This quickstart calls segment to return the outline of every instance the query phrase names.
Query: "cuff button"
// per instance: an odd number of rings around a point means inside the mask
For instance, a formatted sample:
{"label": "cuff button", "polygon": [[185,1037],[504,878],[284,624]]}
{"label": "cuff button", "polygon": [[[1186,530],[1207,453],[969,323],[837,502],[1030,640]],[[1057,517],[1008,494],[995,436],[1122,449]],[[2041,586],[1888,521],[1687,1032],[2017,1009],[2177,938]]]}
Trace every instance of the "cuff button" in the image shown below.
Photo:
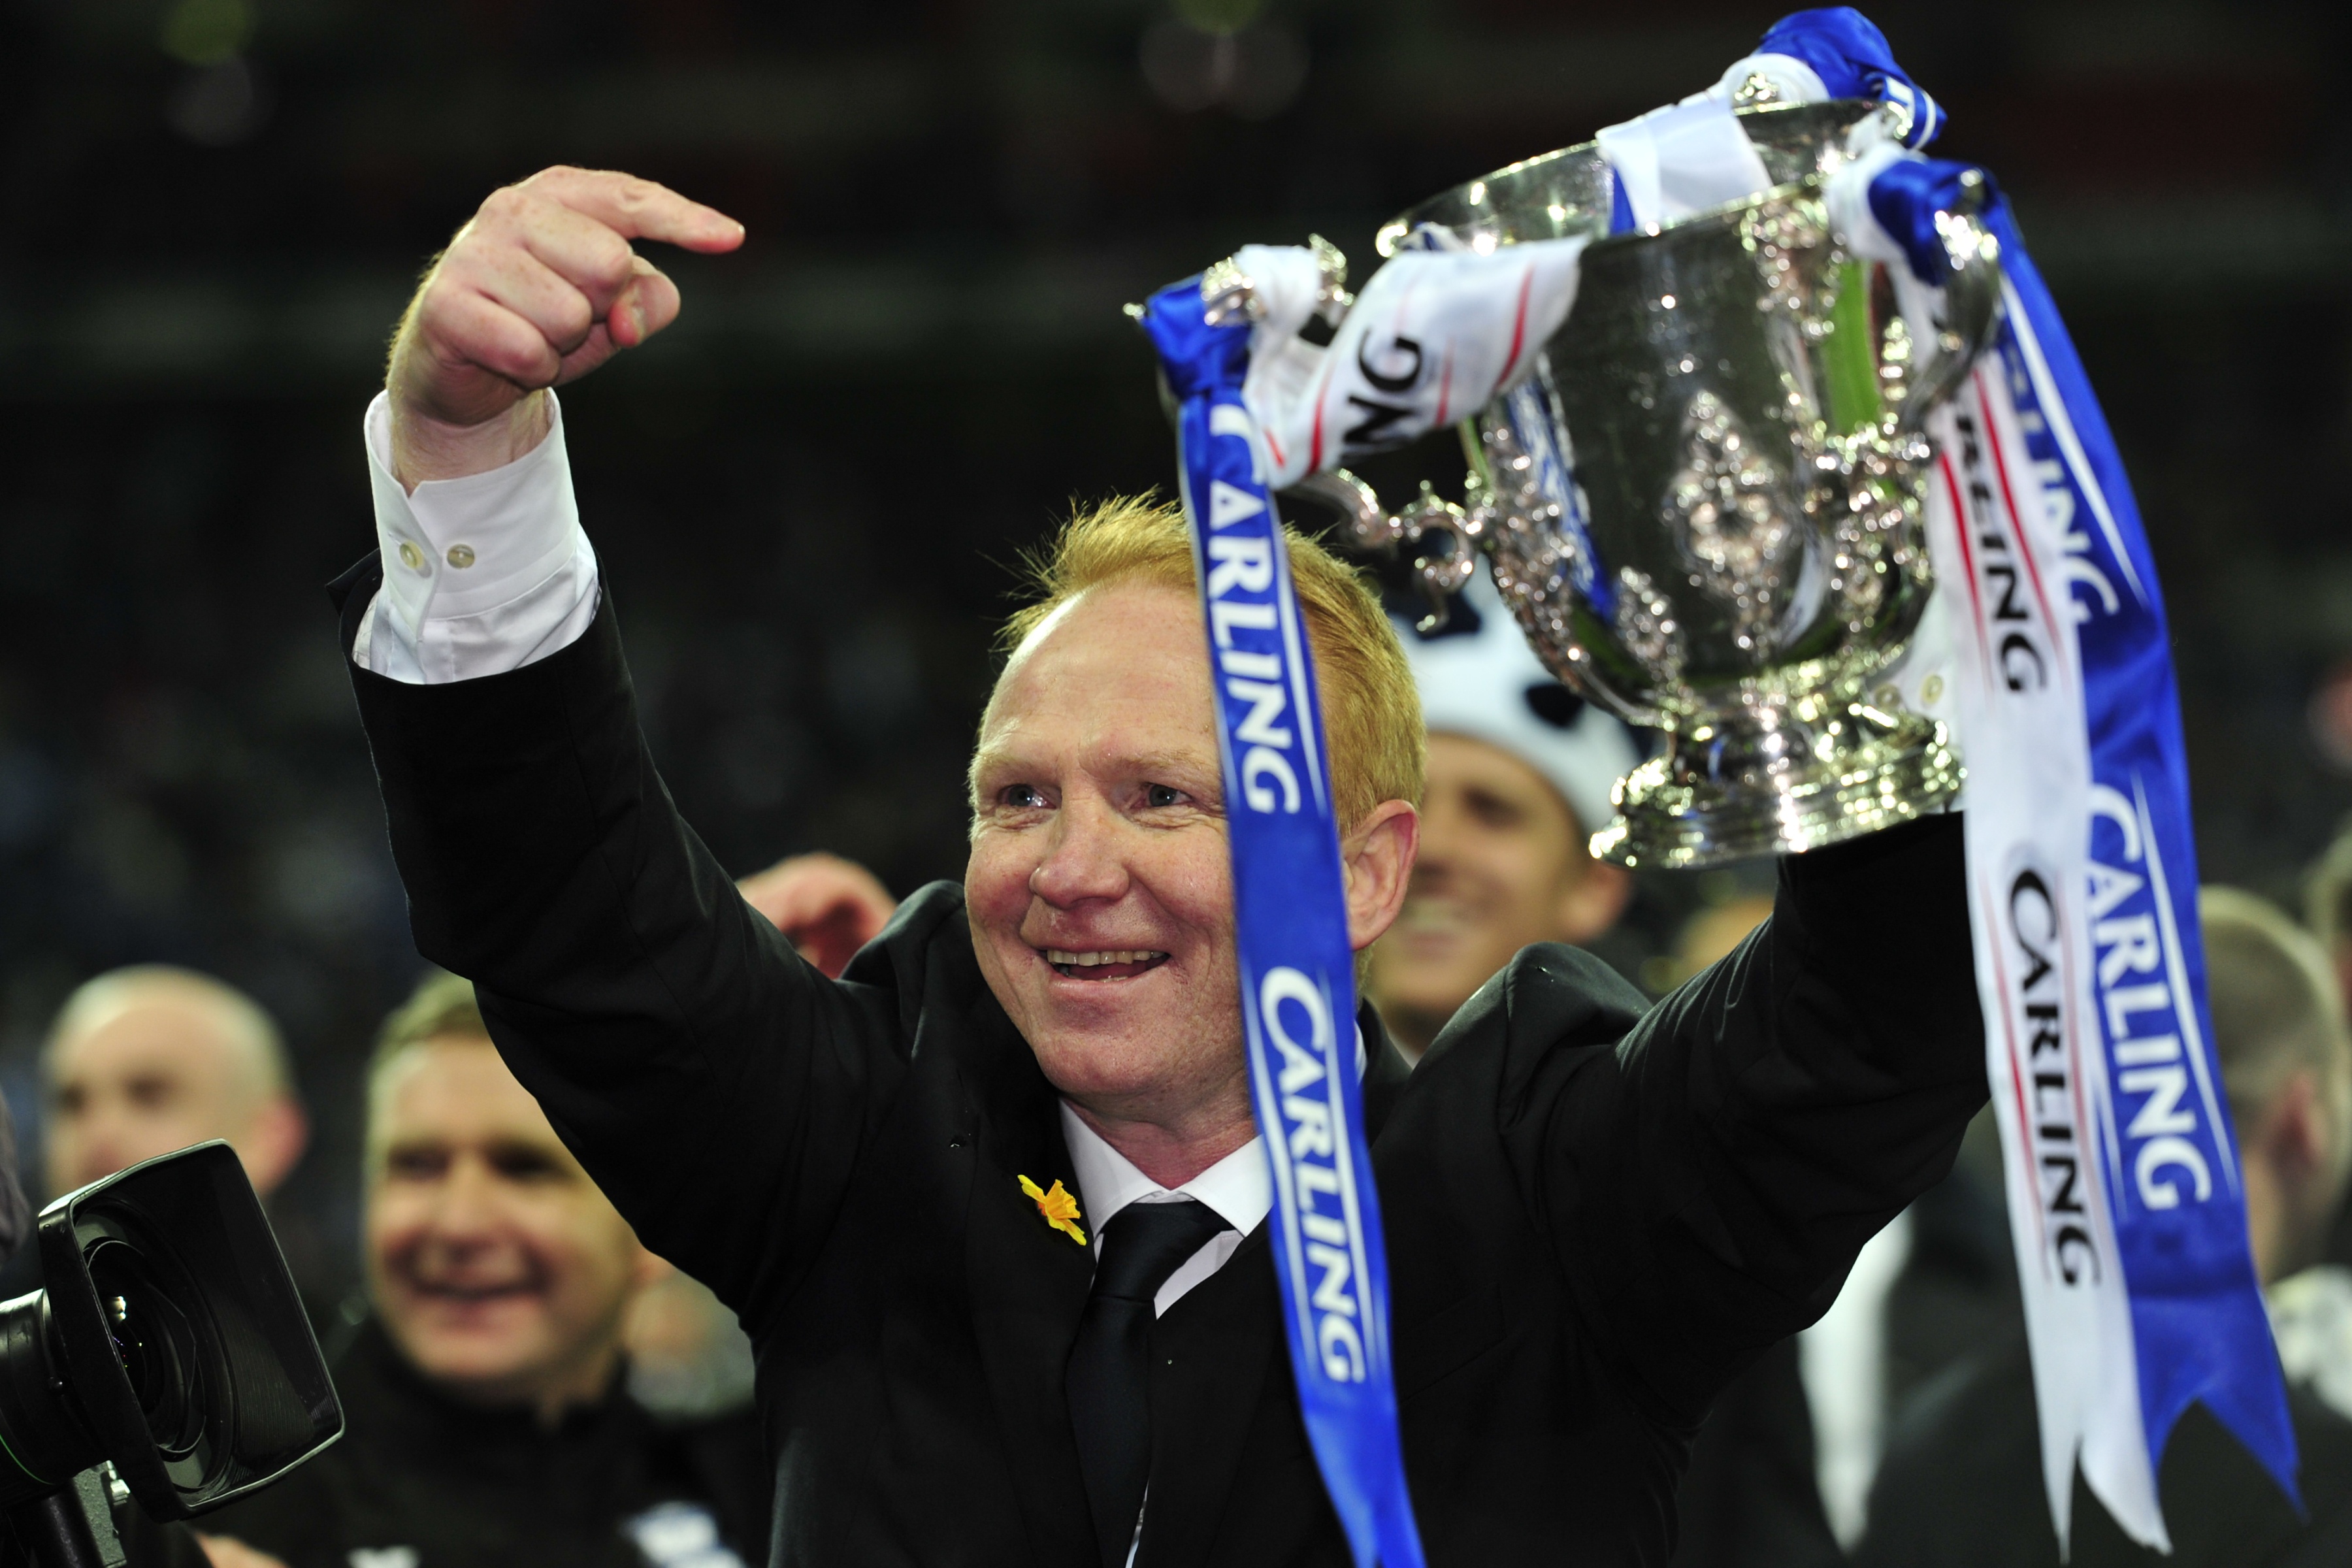
{"label": "cuff button", "polygon": [[468,545],[457,542],[447,549],[446,559],[451,567],[460,569],[469,568],[477,559],[475,551]]}

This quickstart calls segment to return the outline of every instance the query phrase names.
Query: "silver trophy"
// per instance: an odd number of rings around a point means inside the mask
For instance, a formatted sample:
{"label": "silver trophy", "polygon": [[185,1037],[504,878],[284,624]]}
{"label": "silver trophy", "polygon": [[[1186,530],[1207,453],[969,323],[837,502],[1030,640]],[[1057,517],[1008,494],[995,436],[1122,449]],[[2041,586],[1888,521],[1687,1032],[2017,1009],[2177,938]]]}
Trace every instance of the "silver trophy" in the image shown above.
{"label": "silver trophy", "polygon": [[[1664,738],[1664,751],[1619,784],[1619,816],[1593,837],[1594,853],[1631,867],[1693,867],[1831,844],[1942,806],[1960,785],[1961,763],[1943,724],[1906,709],[1893,679],[1934,586],[1919,515],[1932,455],[1925,418],[1959,386],[1995,328],[2000,298],[1996,247],[1969,209],[1938,216],[1951,267],[1937,320],[1899,302],[1927,296],[1842,245],[1824,211],[1823,180],[1879,130],[1864,122],[1897,112],[1881,104],[1742,106],[1742,121],[1776,185],[1760,195],[1650,230],[1597,238],[1585,249],[1574,307],[1528,380],[1461,426],[1470,467],[1465,509],[1424,494],[1394,518],[1344,472],[1307,482],[1344,510],[1360,546],[1416,545],[1419,576],[1433,595],[1460,587],[1479,549],[1538,658],[1567,684]],[[1607,230],[1611,185],[1596,145],[1517,163],[1419,205],[1381,231],[1381,251],[1429,242],[1478,248]]]}

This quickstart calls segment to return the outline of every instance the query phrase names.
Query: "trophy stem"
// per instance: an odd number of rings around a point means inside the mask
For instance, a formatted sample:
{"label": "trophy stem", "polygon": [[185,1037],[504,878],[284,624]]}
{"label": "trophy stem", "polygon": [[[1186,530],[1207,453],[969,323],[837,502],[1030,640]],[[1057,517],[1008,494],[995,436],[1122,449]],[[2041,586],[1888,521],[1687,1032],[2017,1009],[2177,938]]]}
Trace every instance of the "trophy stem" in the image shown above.
{"label": "trophy stem", "polygon": [[1818,721],[1804,722],[1785,712],[1760,710],[1712,720],[1685,733],[1668,731],[1665,751],[1628,775],[1618,787],[1619,816],[1591,840],[1594,856],[1632,868],[1696,868],[1774,853],[1794,853],[1822,847],[1945,808],[1958,794],[1965,772],[1945,724],[1909,712],[1888,712],[1858,700]]}

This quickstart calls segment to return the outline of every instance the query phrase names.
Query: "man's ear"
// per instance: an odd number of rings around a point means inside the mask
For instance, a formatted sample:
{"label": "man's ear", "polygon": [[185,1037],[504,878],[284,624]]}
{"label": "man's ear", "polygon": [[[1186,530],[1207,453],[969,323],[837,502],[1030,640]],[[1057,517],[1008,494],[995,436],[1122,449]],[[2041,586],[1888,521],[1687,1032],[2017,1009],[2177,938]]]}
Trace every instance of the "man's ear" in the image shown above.
{"label": "man's ear", "polygon": [[1350,948],[1359,952],[1371,945],[1392,923],[1402,906],[1418,847],[1418,814],[1413,805],[1394,799],[1376,806],[1341,843]]}
{"label": "man's ear", "polygon": [[1580,847],[1576,856],[1580,862],[1561,891],[1555,910],[1559,933],[1555,940],[1572,945],[1587,942],[1616,924],[1633,891],[1632,876],[1622,867],[1586,857]]}

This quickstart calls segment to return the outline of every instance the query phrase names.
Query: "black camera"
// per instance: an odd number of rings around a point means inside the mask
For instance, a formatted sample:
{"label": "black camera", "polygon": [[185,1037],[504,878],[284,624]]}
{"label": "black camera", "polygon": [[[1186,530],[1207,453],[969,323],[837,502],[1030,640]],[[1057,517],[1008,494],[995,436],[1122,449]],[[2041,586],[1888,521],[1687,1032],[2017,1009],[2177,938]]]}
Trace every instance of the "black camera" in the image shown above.
{"label": "black camera", "polygon": [[0,1304],[0,1506],[26,1550],[44,1565],[117,1561],[106,1519],[109,1489],[97,1468],[109,1464],[131,1501],[154,1521],[184,1520],[267,1484],[330,1444],[342,1432],[342,1414],[304,1309],[257,1196],[232,1149],[215,1141],[142,1163],[58,1199],[40,1213],[37,1234],[47,1289]]}

